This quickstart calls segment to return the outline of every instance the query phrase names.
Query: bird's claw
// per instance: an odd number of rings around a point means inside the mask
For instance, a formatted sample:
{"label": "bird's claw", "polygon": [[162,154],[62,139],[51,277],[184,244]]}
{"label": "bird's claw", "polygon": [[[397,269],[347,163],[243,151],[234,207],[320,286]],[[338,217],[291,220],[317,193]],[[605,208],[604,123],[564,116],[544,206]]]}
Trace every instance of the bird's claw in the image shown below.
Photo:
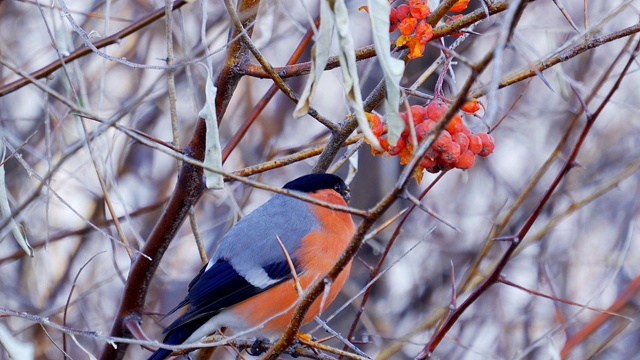
{"label": "bird's claw", "polygon": [[269,339],[258,337],[254,342],[251,347],[247,350],[248,353],[253,356],[257,356],[265,352],[266,346],[270,343]]}

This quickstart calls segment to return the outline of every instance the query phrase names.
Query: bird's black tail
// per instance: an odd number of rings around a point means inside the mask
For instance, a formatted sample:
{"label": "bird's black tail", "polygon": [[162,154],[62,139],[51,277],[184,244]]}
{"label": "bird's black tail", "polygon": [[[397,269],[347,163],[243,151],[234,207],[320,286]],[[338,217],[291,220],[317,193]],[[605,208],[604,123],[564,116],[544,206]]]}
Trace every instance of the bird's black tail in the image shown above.
{"label": "bird's black tail", "polygon": [[[205,323],[210,319],[206,317],[198,318],[183,324],[169,331],[165,338],[164,337],[163,343],[172,345],[176,345],[181,344],[189,338],[193,333]],[[160,348],[151,355],[147,360],[161,360],[165,359],[174,351]]]}
{"label": "bird's black tail", "polygon": [[149,360],[161,360],[167,358],[172,352],[172,350],[163,349],[159,349],[153,353],[148,359]]}

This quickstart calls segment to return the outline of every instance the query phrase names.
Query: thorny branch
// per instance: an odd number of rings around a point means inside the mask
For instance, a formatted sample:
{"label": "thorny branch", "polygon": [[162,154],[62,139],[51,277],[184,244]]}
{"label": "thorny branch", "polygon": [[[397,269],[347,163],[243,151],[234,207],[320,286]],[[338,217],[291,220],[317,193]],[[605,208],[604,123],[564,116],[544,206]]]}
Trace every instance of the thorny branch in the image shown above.
{"label": "thorny branch", "polygon": [[634,62],[640,50],[640,42],[638,42],[633,52],[617,80],[595,112],[587,116],[587,121],[563,167],[559,171],[552,183],[542,197],[536,207],[517,233],[511,236],[512,240],[509,247],[489,276],[463,301],[461,305],[453,310],[425,348],[415,359],[425,359],[430,356],[449,330],[468,307],[472,304],[494,284],[499,281],[502,272],[514,253],[530,230],[545,206],[560,183],[574,166],[576,158],[586,138],[603,109],[609,102],[614,93],[618,90],[619,86],[630,67]]}

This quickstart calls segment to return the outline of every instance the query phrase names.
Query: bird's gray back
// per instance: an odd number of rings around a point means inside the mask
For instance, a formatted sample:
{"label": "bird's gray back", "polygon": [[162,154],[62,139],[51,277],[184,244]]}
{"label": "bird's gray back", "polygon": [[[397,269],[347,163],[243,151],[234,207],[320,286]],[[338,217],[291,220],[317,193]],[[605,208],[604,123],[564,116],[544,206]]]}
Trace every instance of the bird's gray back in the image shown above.
{"label": "bird's gray back", "polygon": [[294,252],[299,244],[301,239],[318,226],[309,203],[285,195],[277,194],[275,196],[242,219],[225,234],[216,252],[210,261],[210,265],[220,259],[225,259],[231,262],[234,268],[241,273],[245,273],[258,266],[262,267],[285,260],[285,256],[277,241],[276,235],[284,245],[289,255],[293,257]]}

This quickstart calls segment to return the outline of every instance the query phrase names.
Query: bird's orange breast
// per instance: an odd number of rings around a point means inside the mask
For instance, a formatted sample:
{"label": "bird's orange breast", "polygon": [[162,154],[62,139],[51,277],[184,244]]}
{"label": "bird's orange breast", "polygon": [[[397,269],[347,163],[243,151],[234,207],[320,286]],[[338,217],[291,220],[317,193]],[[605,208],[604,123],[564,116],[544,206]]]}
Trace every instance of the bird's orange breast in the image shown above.
{"label": "bird's orange breast", "polygon": [[[328,271],[343,252],[354,233],[355,227],[349,213],[331,210],[314,204],[312,208],[319,222],[318,227],[303,238],[295,254],[288,254],[296,258],[301,270],[299,277],[300,284],[303,290],[317,279],[325,276]],[[248,321],[248,325],[252,327],[264,324],[258,332],[267,336],[279,336],[286,330],[295,310],[295,303],[298,297],[293,280],[287,280],[266,291],[236,305],[231,310],[238,314],[244,314]],[[324,298],[324,311],[335,298],[344,284],[349,274],[351,263],[349,263],[332,284],[325,288],[328,294],[322,295],[314,302],[306,315],[303,323],[307,323],[320,313],[320,305]],[[333,190],[321,190],[311,195],[320,200],[340,205],[346,205],[342,197]]]}

